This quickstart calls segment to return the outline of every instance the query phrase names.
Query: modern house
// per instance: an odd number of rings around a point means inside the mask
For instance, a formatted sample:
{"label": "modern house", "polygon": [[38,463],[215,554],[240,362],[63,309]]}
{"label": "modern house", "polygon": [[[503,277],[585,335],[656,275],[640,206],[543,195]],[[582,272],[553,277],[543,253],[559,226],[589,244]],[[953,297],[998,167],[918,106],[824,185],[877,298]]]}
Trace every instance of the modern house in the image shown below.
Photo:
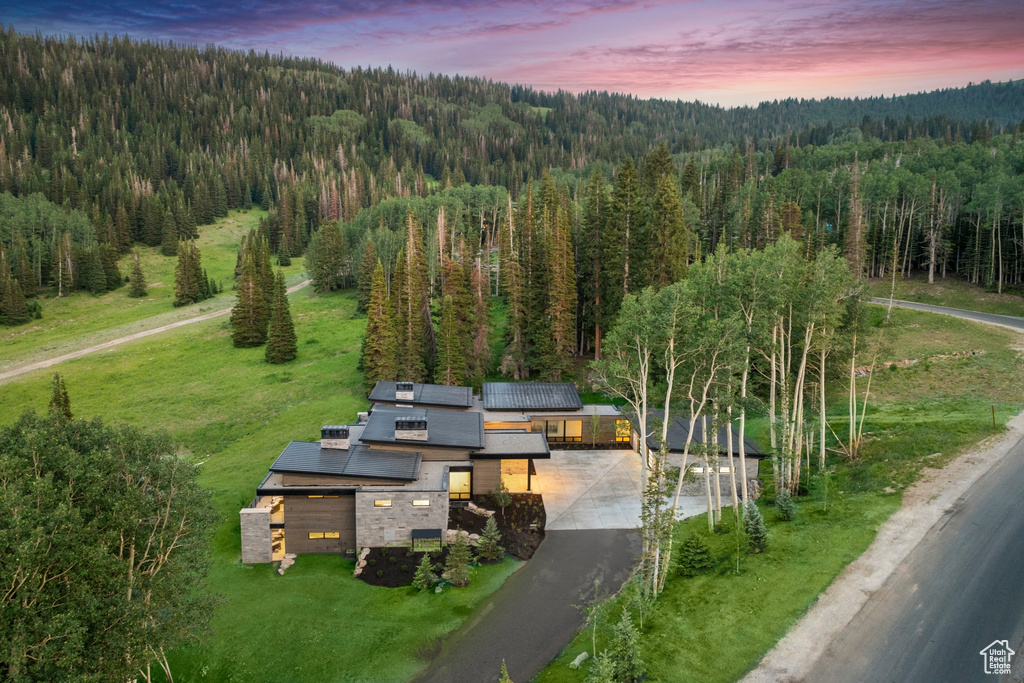
{"label": "modern house", "polygon": [[320,442],[291,441],[276,459],[249,506],[241,510],[242,561],[248,563],[271,562],[289,553],[354,553],[357,548],[409,544],[420,538],[443,538],[447,527],[449,506],[469,499],[471,495],[494,492],[502,481],[511,491],[530,491],[533,473],[532,460],[550,458],[549,444],[588,440],[604,443],[629,440],[628,423],[613,406],[584,406],[571,383],[484,383],[481,397],[473,395],[471,388],[382,381],[370,392],[371,410],[360,414],[358,424],[322,427]]}

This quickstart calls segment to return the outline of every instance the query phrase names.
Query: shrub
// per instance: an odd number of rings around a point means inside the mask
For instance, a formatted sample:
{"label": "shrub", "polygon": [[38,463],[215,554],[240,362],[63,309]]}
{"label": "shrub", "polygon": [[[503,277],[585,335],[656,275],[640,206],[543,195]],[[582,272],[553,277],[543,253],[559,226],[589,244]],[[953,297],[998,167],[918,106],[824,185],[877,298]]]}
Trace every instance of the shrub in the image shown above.
{"label": "shrub", "polygon": [[767,546],[767,530],[762,516],[759,509],[755,503],[749,500],[744,503],[744,524],[747,541],[748,552],[753,553],[759,553],[764,551]]}
{"label": "shrub", "polygon": [[679,573],[684,576],[691,577],[713,566],[713,559],[707,541],[700,535],[695,533],[688,536],[680,549]]}
{"label": "shrub", "polygon": [[784,491],[778,493],[775,498],[775,505],[779,519],[783,521],[791,521],[795,518],[796,512],[796,503],[788,493]]}
{"label": "shrub", "polygon": [[383,570],[379,570],[375,573],[378,578],[382,578],[384,574]]}
{"label": "shrub", "polygon": [[501,537],[494,516],[488,518],[483,532],[480,536],[477,547],[477,553],[480,558],[489,561],[495,561],[501,559],[504,553],[504,548],[500,545]]}
{"label": "shrub", "polygon": [[616,664],[616,675],[614,680],[623,683],[637,683],[643,679],[646,672],[646,666],[641,658],[640,649],[640,633],[631,620],[629,612],[624,608],[620,622],[613,628],[613,638],[610,650],[611,658]]}
{"label": "shrub", "polygon": [[389,559],[389,563],[394,564],[397,562],[397,557],[395,556],[390,556]]}
{"label": "shrub", "polygon": [[433,569],[430,554],[425,552],[423,555],[415,573],[412,584],[416,588],[421,591],[428,590],[436,579]]}
{"label": "shrub", "polygon": [[368,560],[368,565],[372,566],[376,565],[376,559],[372,558]]}
{"label": "shrub", "polygon": [[460,533],[456,535],[455,540],[450,546],[444,569],[453,586],[460,587],[468,585],[470,568],[471,552],[466,538]]}
{"label": "shrub", "polygon": [[404,573],[408,571],[408,565],[402,565],[401,567],[401,571]]}

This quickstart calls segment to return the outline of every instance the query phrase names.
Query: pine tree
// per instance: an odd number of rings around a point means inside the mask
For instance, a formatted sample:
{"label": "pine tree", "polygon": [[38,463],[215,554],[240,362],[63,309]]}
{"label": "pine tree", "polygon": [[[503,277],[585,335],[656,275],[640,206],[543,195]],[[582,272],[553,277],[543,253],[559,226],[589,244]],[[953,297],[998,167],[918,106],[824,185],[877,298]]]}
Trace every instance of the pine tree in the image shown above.
{"label": "pine tree", "polygon": [[505,297],[507,306],[508,327],[505,340],[505,350],[501,358],[500,370],[502,374],[516,380],[528,378],[528,370],[525,357],[526,319],[523,284],[523,273],[519,258],[517,241],[514,234],[513,214],[510,196],[508,203],[506,218],[507,223],[506,234],[502,235],[500,252],[504,257],[501,267]]}
{"label": "pine tree", "polygon": [[652,252],[649,259],[651,273],[647,281],[658,290],[681,280],[685,276],[689,251],[690,235],[684,222],[681,197],[678,186],[673,176],[666,175],[659,180],[653,197],[650,223]]}
{"label": "pine tree", "polygon": [[429,552],[424,552],[418,565],[411,585],[420,591],[427,591],[433,584],[437,578],[434,572],[431,555]]}
{"label": "pine tree", "polygon": [[461,384],[465,375],[465,360],[463,354],[463,340],[461,336],[452,296],[448,294],[443,298],[441,327],[438,340],[438,358],[435,373],[435,381],[440,384],[451,386],[456,386]]}
{"label": "pine tree", "polygon": [[472,331],[472,337],[467,358],[467,368],[468,378],[474,388],[478,388],[489,371],[491,366],[491,351],[489,340],[491,329],[489,310],[489,297],[485,288],[485,283],[481,265],[481,259],[477,257],[471,277],[471,288],[473,296]]}
{"label": "pine tree", "polygon": [[504,548],[500,545],[501,537],[495,519],[492,515],[487,521],[483,532],[480,536],[477,546],[477,556],[483,560],[493,562],[501,559],[504,554]]}
{"label": "pine tree", "polygon": [[178,261],[175,272],[175,298],[173,305],[177,307],[193,304],[201,300],[200,295],[200,279],[202,275],[199,250],[191,240],[179,242],[178,253]]}
{"label": "pine tree", "polygon": [[360,268],[360,274],[358,283],[357,306],[357,311],[362,312],[366,312],[370,299],[374,273],[378,260],[372,239],[367,237],[365,250]]}
{"label": "pine tree", "polygon": [[549,326],[551,338],[548,348],[551,356],[543,362],[546,373],[552,380],[558,380],[571,368],[571,360],[576,348],[576,319],[577,297],[573,250],[569,221],[564,209],[559,205],[547,230],[549,279],[548,304]]}
{"label": "pine tree", "polygon": [[49,413],[61,420],[70,421],[72,417],[69,395],[63,379],[59,373],[55,373],[53,378],[51,396],[49,404]]}
{"label": "pine tree", "polygon": [[93,295],[101,295],[107,291],[107,281],[99,251],[100,247],[96,246],[89,250],[86,258],[88,263],[87,278],[84,284]]}
{"label": "pine tree", "polygon": [[632,289],[637,292],[636,282],[635,245],[642,221],[639,180],[632,160],[627,158],[618,171],[613,192],[611,217],[606,227],[602,258],[603,262],[602,274],[606,281],[605,289],[608,317],[613,318],[618,311],[623,297]]}
{"label": "pine tree", "polygon": [[362,361],[366,386],[371,389],[378,380],[394,381],[396,377],[396,336],[393,323],[393,315],[390,301],[388,297],[382,263],[378,260],[374,273],[370,300],[367,312],[368,320],[363,349]]}
{"label": "pine tree", "polygon": [[410,211],[407,215],[406,222],[407,231],[405,248],[399,258],[393,290],[395,302],[394,308],[398,341],[396,358],[398,379],[403,381],[422,382],[428,378],[428,366],[437,350],[435,343],[427,290],[426,268],[423,254],[422,237],[419,222]]}
{"label": "pine tree", "polygon": [[513,683],[508,673],[504,658],[502,661],[498,683]]}
{"label": "pine tree", "polygon": [[172,214],[169,210],[165,216],[163,224],[163,231],[161,243],[161,253],[165,256],[173,256],[177,253],[178,231]]}
{"label": "pine tree", "polygon": [[262,286],[258,262],[259,256],[258,249],[253,247],[251,239],[243,243],[242,272],[237,285],[237,299],[231,314],[232,339],[234,346],[240,348],[258,346],[266,342],[268,321],[265,296]]}
{"label": "pine tree", "polygon": [[471,553],[468,542],[463,534],[457,532],[454,542],[449,545],[444,570],[445,574],[453,586],[463,587],[469,584]]}
{"label": "pine tree", "polygon": [[748,552],[753,553],[759,553],[764,551],[767,547],[768,538],[767,535],[767,529],[760,511],[757,505],[749,499],[744,502],[744,526],[747,539],[748,548]]}
{"label": "pine tree", "polygon": [[689,577],[695,576],[702,571],[709,569],[713,566],[713,559],[708,545],[704,537],[696,533],[692,533],[685,540],[680,549],[679,573],[684,576]]}
{"label": "pine tree", "polygon": [[8,276],[0,294],[0,323],[11,326],[22,324],[30,320],[30,313],[17,279]]}
{"label": "pine tree", "polygon": [[266,361],[273,364],[281,364],[295,359],[297,355],[297,342],[292,319],[290,315],[284,275],[282,271],[278,271],[274,285],[273,309],[269,325],[268,340],[266,351]]}
{"label": "pine tree", "polygon": [[141,266],[138,251],[134,251],[133,256],[132,270],[129,277],[130,283],[129,296],[135,298],[145,297],[147,293],[145,278]]}
{"label": "pine tree", "polygon": [[335,291],[342,288],[344,284],[343,275],[347,257],[347,244],[337,223],[331,222],[322,225],[314,237],[307,254],[306,266],[311,275],[314,289],[319,293],[325,293]]}
{"label": "pine tree", "polygon": [[100,260],[106,283],[106,287],[107,291],[112,291],[119,288],[125,283],[117,264],[117,255],[116,248],[110,244],[103,244],[98,246]]}

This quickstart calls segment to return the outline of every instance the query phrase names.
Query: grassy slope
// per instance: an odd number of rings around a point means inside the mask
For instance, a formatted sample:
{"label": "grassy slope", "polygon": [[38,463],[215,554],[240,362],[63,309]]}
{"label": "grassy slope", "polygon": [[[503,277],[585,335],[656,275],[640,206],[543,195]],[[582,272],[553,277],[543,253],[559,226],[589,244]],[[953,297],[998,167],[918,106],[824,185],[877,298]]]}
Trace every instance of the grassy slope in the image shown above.
{"label": "grassy slope", "polygon": [[[958,279],[936,279],[935,283],[929,285],[926,279],[915,277],[905,280],[897,278],[895,294],[896,299],[1004,315],[1024,316],[1024,298],[1020,294],[988,292],[983,288]],[[886,279],[874,279],[869,281],[865,292],[866,296],[888,298],[891,290],[891,281]]]}
{"label": "grassy slope", "polygon": [[[653,616],[644,620],[643,651],[653,681],[734,681],[748,671],[810,606],[842,569],[870,545],[880,524],[900,505],[899,491],[914,481],[923,466],[939,466],[962,450],[993,433],[991,406],[996,406],[999,429],[1024,404],[1024,367],[1019,350],[1022,338],[1018,333],[952,318],[906,310],[894,310],[891,327],[878,327],[885,309],[876,307],[871,316],[875,331],[883,330],[879,361],[926,357],[971,349],[984,350],[986,354],[962,359],[929,362],[875,373],[865,427],[868,436],[861,459],[852,465],[839,464],[832,506],[825,515],[820,498],[803,499],[795,523],[777,522],[773,507],[763,506],[772,546],[763,556],[742,556],[740,575],[735,575],[735,538],[729,535],[709,538],[718,564],[715,570],[695,579],[671,578]],[[582,650],[592,650],[590,632],[582,632],[538,678],[539,683],[583,682],[587,667],[574,671],[567,666]],[[846,426],[845,401],[839,396],[830,409],[829,421],[841,436]],[[751,435],[767,444],[767,421],[762,418],[751,420]],[[686,521],[679,530],[679,538],[692,531],[706,530],[705,516]],[[615,620],[621,612],[621,598],[609,612]],[[833,389],[841,393],[846,380],[836,379]]]}
{"label": "grassy slope", "polygon": [[[24,326],[0,329],[0,370],[96,344],[128,334],[207,312],[229,307],[233,301],[231,287],[239,240],[249,229],[255,229],[264,212],[255,210],[248,212],[235,211],[213,225],[200,228],[201,236],[197,241],[202,255],[202,264],[212,278],[227,289],[224,294],[195,306],[176,309],[172,307],[176,258],[162,256],[159,247],[139,247],[140,258],[148,286],[148,296],[140,299],[129,298],[127,286],[98,297],[84,292],[76,292],[67,297],[51,298],[53,292],[47,292],[41,300],[43,318]],[[292,265],[284,270],[290,276],[302,271],[302,259],[293,259]],[[123,274],[130,272],[132,257],[128,255],[122,258],[119,265]]]}
{"label": "grassy slope", "polygon": [[[62,364],[75,414],[165,429],[203,461],[202,485],[208,487],[223,518],[214,538],[214,563],[209,587],[228,598],[214,620],[215,636],[198,648],[171,654],[172,667],[179,680],[199,680],[204,669],[217,680],[336,680],[401,681],[420,666],[417,654],[463,621],[477,601],[494,591],[519,564],[511,562],[480,569],[472,587],[439,595],[411,596],[403,589],[372,588],[351,577],[352,564],[338,557],[303,557],[282,577],[267,567],[248,568],[240,565],[238,509],[249,502],[271,463],[290,439],[317,439],[320,424],[350,421],[366,406],[361,374],[355,369],[366,318],[354,318],[355,296],[349,293],[318,297],[308,288],[292,295],[291,308],[299,341],[299,359],[281,367],[263,363],[263,349],[233,349],[227,318],[207,321]],[[27,374],[0,390],[0,422],[10,423],[26,408],[47,409],[50,370]]]}

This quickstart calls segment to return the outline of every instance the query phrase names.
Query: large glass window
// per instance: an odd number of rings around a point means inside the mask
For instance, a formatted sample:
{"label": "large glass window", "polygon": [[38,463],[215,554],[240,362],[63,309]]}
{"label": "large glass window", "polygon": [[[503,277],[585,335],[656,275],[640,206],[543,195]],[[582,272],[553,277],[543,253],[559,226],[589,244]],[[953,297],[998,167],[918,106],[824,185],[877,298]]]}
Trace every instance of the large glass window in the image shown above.
{"label": "large glass window", "polygon": [[548,420],[546,423],[546,433],[549,441],[562,441],[564,438],[564,421],[560,420]]}
{"label": "large glass window", "polygon": [[581,442],[582,440],[582,421],[578,420],[565,420],[565,437],[566,441]]}
{"label": "large glass window", "polygon": [[630,440],[631,428],[628,420],[616,420],[615,437],[616,442],[627,442]]}
{"label": "large glass window", "polygon": [[582,441],[582,421],[578,420],[548,420],[544,422],[545,426],[544,432],[549,442],[578,442]]}
{"label": "large glass window", "polygon": [[468,471],[450,471],[449,476],[449,498],[453,500],[466,500],[470,499],[471,493],[471,477],[472,473]]}

